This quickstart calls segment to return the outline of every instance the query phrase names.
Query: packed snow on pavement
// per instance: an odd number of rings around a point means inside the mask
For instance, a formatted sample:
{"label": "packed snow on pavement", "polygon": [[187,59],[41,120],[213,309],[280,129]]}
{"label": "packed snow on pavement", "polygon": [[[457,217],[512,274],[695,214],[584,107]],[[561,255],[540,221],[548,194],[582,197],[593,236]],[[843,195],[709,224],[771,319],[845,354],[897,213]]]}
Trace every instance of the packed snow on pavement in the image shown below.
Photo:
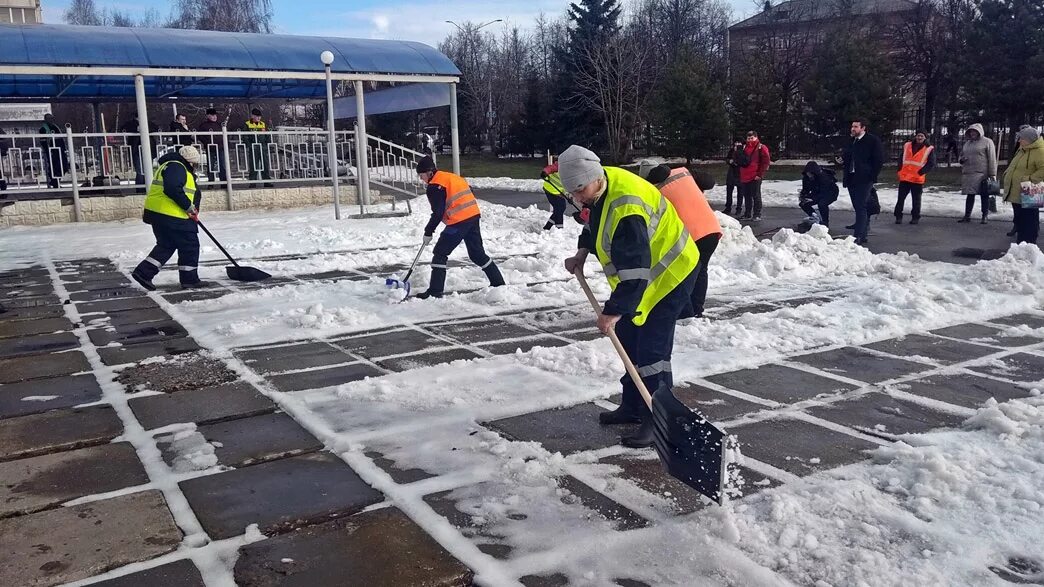
{"label": "packed snow on pavement", "polygon": [[[479,424],[484,421],[607,398],[618,392],[621,365],[608,341],[597,340],[431,366],[321,389],[269,395],[476,572],[480,583],[503,584],[523,575],[562,573],[580,585],[608,585],[622,575],[657,585],[961,585],[1004,584],[987,569],[1013,555],[1040,555],[1044,498],[1044,401],[1038,390],[1025,399],[990,403],[977,410],[948,407],[966,420],[960,428],[907,436],[871,451],[868,460],[800,478],[735,501],[682,516],[672,515],[665,496],[648,494],[614,477],[617,469],[586,452],[568,456],[549,452],[537,443],[508,441]],[[965,266],[928,262],[908,254],[873,254],[848,239],[833,239],[818,226],[804,236],[785,230],[762,242],[731,218],[720,216],[726,233],[710,267],[710,297],[750,301],[828,293],[830,300],[725,320],[685,320],[678,326],[673,364],[676,384],[740,368],[752,368],[807,349],[856,344],[1034,309],[1044,301],[1044,255],[1035,246],[1013,246],[1004,258]],[[275,284],[205,300],[174,304],[150,294],[200,342],[252,380],[261,381],[231,354],[233,348],[302,339],[313,339],[421,322],[529,311],[532,320],[556,319],[555,310],[587,321],[584,295],[561,265],[575,249],[576,230],[541,231],[547,212],[482,203],[482,229],[487,251],[498,259],[508,286],[483,290],[487,278],[468,261],[461,246],[451,258],[466,263],[448,272],[446,299],[400,302],[402,291],[385,289],[383,274],[365,280]],[[203,214],[210,228],[235,255],[247,258],[306,253],[306,259],[259,259],[248,262],[277,276],[410,263],[420,241],[426,214],[403,218],[334,221],[328,208]],[[129,273],[154,244],[150,229],[138,221],[0,230],[0,259],[5,269],[41,261],[104,255]],[[559,478],[568,473],[614,495],[655,522],[649,527],[620,533],[579,504],[563,501]],[[477,523],[514,548],[511,559],[496,562],[424,504],[422,495],[451,488]],[[364,454],[376,449],[402,468],[418,467],[438,477],[409,485],[396,484]],[[190,455],[178,467],[211,466],[209,451],[190,434],[179,434]],[[796,199],[793,182],[766,182],[766,198]],[[604,299],[610,292],[593,259],[586,266],[597,295]],[[203,266],[199,272],[205,280],[224,280],[223,266]],[[201,239],[203,260],[220,260],[221,252]],[[156,284],[176,284],[176,271],[164,271]],[[423,288],[428,269],[420,267],[414,288]]]}

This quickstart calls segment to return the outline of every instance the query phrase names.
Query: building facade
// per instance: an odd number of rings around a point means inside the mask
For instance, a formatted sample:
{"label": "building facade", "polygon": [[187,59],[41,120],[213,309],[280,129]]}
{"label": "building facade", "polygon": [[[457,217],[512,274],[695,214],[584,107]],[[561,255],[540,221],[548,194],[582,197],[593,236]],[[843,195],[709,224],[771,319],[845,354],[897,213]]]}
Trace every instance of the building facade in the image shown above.
{"label": "building facade", "polygon": [[0,0],[0,23],[29,24],[38,24],[42,22],[41,0]]}

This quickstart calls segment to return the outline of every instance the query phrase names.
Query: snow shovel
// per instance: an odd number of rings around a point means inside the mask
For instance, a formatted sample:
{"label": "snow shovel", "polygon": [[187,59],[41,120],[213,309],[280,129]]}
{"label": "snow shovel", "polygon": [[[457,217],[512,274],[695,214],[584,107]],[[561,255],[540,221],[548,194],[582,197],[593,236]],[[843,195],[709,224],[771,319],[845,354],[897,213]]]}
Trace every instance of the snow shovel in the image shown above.
{"label": "snow shovel", "polygon": [[409,297],[411,290],[411,286],[409,280],[416,265],[425,248],[430,241],[430,237],[425,237],[410,267],[402,280],[391,278],[386,278],[386,286],[390,289],[405,289],[404,301]]}
{"label": "snow shovel", "polygon": [[[651,396],[613,329],[609,329],[609,336],[626,369],[652,413],[654,422],[654,446],[663,466],[668,473],[719,505],[723,503],[727,469],[724,456],[726,435],[697,411],[691,410],[675,397],[670,387],[664,384]],[[601,308],[582,273],[582,269],[578,268],[575,274],[592,307],[598,314]]]}
{"label": "snow shovel", "polygon": [[271,275],[263,271],[253,267],[240,266],[202,223],[197,220],[199,226],[229,260],[234,266],[226,266],[226,272],[228,277],[233,280],[248,282],[261,281],[270,278]]}

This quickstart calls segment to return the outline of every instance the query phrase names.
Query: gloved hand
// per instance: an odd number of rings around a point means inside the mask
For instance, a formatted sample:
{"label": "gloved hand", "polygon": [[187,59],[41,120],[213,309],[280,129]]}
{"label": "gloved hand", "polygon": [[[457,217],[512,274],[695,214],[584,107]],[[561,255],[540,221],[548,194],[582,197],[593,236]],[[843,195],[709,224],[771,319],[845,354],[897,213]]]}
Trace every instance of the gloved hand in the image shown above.
{"label": "gloved hand", "polygon": [[570,274],[574,274],[578,268],[582,268],[588,255],[588,251],[581,249],[575,255],[564,260],[564,264],[565,268]]}
{"label": "gloved hand", "polygon": [[198,210],[193,206],[187,210],[190,219],[197,223],[199,222],[198,214]]}
{"label": "gloved hand", "polygon": [[590,214],[590,208],[584,208],[577,212],[573,213],[572,218],[579,224],[584,225],[588,223]]}
{"label": "gloved hand", "polygon": [[432,241],[433,235],[429,234],[425,234],[422,241],[422,246],[426,246],[427,245]]}

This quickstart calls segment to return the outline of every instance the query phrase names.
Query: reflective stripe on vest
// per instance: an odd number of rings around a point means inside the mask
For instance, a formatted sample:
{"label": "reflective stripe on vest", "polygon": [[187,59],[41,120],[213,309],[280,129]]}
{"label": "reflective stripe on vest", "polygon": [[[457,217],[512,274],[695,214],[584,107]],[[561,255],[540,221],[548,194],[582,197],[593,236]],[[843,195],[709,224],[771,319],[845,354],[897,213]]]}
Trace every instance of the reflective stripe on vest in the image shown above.
{"label": "reflective stripe on vest", "polygon": [[[185,167],[180,161],[168,161],[157,168],[154,173],[152,182],[147,193],[144,205],[145,210],[180,219],[189,219],[189,214],[164,192],[162,174],[168,165],[175,164]],[[197,200],[197,188],[194,176],[186,167],[186,181],[184,189],[186,195],[194,205]]]}
{"label": "reflective stripe on vest", "polygon": [[565,196],[566,192],[558,171],[549,175],[544,179],[543,186],[544,191],[551,194],[561,196]]}
{"label": "reflective stripe on vest", "polygon": [[903,161],[898,173],[899,180],[904,182],[918,184],[924,184],[926,180],[925,176],[918,172],[926,165],[931,152],[935,149],[929,145],[924,146],[917,154],[913,153],[911,142],[907,142],[904,146],[903,153]]}
{"label": "reflective stripe on vest", "polygon": [[462,177],[443,171],[436,171],[430,183],[442,186],[446,192],[446,205],[442,220],[447,225],[453,225],[476,216],[480,213],[477,202],[469,185]]}
{"label": "reflective stripe on vest", "polygon": [[698,240],[710,234],[723,234],[720,224],[701,190],[688,170],[682,167],[672,169],[671,174],[665,181],[657,185],[662,195],[674,206],[686,228],[694,240]]}
{"label": "reflective stripe on vest", "polygon": [[[600,234],[595,237],[595,250],[611,287],[614,291],[621,281],[633,279],[645,279],[649,281],[632,321],[636,325],[641,326],[653,308],[694,270],[699,261],[699,252],[673,205],[651,184],[630,172],[614,167],[604,167],[608,181],[599,226]],[[613,265],[609,254],[613,236],[621,220],[633,214],[643,218],[647,225],[652,267],[617,270]]]}

